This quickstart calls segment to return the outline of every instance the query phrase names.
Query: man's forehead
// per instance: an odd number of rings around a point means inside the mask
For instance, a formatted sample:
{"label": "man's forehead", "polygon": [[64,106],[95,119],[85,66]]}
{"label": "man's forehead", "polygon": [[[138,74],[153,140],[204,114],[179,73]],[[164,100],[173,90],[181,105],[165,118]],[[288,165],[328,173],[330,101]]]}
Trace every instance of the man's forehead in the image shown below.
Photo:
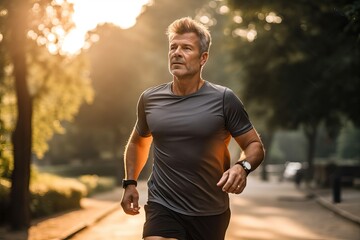
{"label": "man's forehead", "polygon": [[190,32],[189,33],[179,34],[173,34],[171,38],[169,39],[169,43],[178,42],[190,42],[197,43],[199,40],[198,35],[197,37],[196,33]]}

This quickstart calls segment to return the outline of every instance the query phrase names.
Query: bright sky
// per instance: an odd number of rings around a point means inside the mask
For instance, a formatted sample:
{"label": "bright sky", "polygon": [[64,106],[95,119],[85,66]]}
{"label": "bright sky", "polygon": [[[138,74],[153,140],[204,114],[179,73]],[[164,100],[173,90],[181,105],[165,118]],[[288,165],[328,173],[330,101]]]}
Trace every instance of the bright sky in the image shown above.
{"label": "bright sky", "polygon": [[85,36],[86,32],[95,28],[98,24],[107,23],[112,23],[124,29],[130,28],[136,24],[136,19],[141,12],[144,5],[151,4],[152,0],[71,0],[74,4],[74,12],[73,17],[76,27],[70,32],[66,36],[62,47],[62,51],[68,53],[75,53],[83,47],[85,42]]}

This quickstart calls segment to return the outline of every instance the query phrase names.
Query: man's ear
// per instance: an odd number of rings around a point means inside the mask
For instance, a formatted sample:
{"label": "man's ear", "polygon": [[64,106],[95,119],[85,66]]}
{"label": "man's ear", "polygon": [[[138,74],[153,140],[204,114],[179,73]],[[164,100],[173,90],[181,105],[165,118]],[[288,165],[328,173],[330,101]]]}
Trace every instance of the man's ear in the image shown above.
{"label": "man's ear", "polygon": [[203,66],[204,66],[208,59],[209,55],[209,53],[207,52],[205,52],[201,54],[200,59],[200,65]]}

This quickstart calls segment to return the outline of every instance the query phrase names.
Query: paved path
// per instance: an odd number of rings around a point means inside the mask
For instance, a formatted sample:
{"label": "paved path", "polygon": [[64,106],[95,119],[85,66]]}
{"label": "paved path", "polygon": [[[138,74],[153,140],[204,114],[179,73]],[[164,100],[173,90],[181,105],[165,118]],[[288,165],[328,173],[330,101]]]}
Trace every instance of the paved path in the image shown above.
{"label": "paved path", "polygon": [[256,179],[252,179],[242,197],[232,196],[231,202],[233,216],[226,240],[232,240],[239,239],[244,240],[259,239],[303,239],[318,239],[329,240],[333,239],[344,240],[360,240],[360,226],[338,216],[317,204],[315,199],[309,198],[291,184],[285,182],[281,183],[275,182],[267,183],[261,182]]}
{"label": "paved path", "polygon": [[[344,192],[343,202],[336,205],[331,203],[329,191],[319,192],[321,199],[307,198],[303,191],[296,189],[292,183],[284,182],[280,183],[276,181],[262,182],[252,176],[249,180],[248,186],[242,195],[231,195],[231,201],[232,217],[227,235],[226,240],[301,240],[360,240],[360,222],[350,221],[329,210],[333,209],[340,210],[349,214],[357,220],[360,216],[359,205],[360,191]],[[144,212],[137,216],[127,216],[121,211],[119,204],[123,189],[118,188],[114,191],[96,196],[90,199],[83,199],[82,204],[83,208],[75,211],[59,214],[50,218],[40,219],[33,222],[33,226],[26,232],[13,233],[4,228],[0,228],[0,240],[60,240],[64,239],[81,240],[136,240],[141,239],[142,226],[144,221]],[[144,205],[146,198],[146,187],[144,182],[138,185],[141,193],[140,204]],[[324,208],[320,202],[324,202],[329,205]]]}
{"label": "paved path", "polygon": [[[317,240],[321,239],[328,240],[360,240],[360,226],[344,219],[322,207],[313,199],[307,198],[302,192],[297,190],[291,183],[279,183],[277,182],[265,183],[251,177],[247,188],[243,195],[232,195],[231,200],[232,217],[226,238],[226,240],[260,240],[264,239],[279,240],[298,240]],[[113,239],[136,240],[141,239],[141,233],[144,216],[143,210],[139,216],[126,216],[120,210],[113,213],[93,227],[74,236],[72,240],[90,240]],[[141,200],[143,205],[145,197],[142,192]]]}

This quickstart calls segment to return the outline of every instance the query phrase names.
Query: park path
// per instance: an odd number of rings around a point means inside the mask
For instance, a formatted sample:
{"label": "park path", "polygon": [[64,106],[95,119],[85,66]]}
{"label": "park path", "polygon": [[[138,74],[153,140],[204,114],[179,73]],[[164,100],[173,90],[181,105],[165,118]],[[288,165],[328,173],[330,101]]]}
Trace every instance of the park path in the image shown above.
{"label": "park path", "polygon": [[[268,182],[259,181],[258,176],[250,175],[248,185],[243,194],[239,195],[231,195],[231,204],[232,216],[227,235],[225,240],[360,240],[360,191],[352,189],[343,190],[343,201],[339,204],[332,204],[330,190],[317,191],[314,198],[309,198],[307,192],[296,188],[291,182],[279,182],[275,180]],[[136,216],[129,216],[123,213],[119,205],[123,190],[117,187],[114,191],[104,193],[82,200],[82,209],[62,213],[47,218],[34,220],[30,229],[25,232],[10,232],[4,227],[0,227],[0,240],[61,240],[65,239],[80,240],[137,240],[141,239],[142,228],[144,220],[144,213],[142,208],[141,214]],[[147,189],[145,182],[140,182],[138,188],[140,195],[140,205],[145,205]]]}
{"label": "park path", "polygon": [[[242,195],[231,195],[231,204],[232,216],[226,238],[226,240],[283,240],[292,240],[360,240],[360,226],[343,218],[340,217],[317,203],[314,198],[310,198],[291,183],[287,182],[277,182],[276,180],[269,182],[263,182],[254,177],[249,179],[248,187]],[[137,240],[141,239],[142,226],[144,221],[144,212],[136,216],[127,216],[119,208],[94,226],[74,236],[71,240],[100,240],[104,239],[111,240]],[[146,186],[140,186],[141,194],[140,201],[142,205],[145,203],[146,195]]]}

